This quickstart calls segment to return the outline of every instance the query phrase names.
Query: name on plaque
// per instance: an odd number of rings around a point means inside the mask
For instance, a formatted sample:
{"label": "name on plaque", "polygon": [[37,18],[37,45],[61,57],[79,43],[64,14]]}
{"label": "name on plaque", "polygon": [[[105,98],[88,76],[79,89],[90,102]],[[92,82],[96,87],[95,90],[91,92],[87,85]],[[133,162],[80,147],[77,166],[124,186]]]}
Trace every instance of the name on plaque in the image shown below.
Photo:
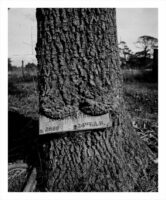
{"label": "name on plaque", "polygon": [[45,116],[40,115],[39,120],[39,134],[42,135],[47,134],[64,132],[73,131],[85,130],[98,129],[110,127],[112,123],[110,118],[109,113],[99,116],[92,116],[86,115],[80,112],[77,116],[79,117],[75,118],[69,117],[64,119],[58,120],[50,119]]}

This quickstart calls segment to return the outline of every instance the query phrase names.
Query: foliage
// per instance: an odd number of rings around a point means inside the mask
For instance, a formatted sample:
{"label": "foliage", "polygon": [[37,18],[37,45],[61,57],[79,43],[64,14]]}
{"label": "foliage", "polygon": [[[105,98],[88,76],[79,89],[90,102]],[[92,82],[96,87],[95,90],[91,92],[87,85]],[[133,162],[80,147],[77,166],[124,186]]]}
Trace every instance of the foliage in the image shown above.
{"label": "foliage", "polygon": [[120,41],[120,43],[118,45],[120,52],[121,54],[122,52],[122,56],[125,57],[126,57],[126,55],[131,53],[131,51],[127,45],[125,41]]}
{"label": "foliage", "polygon": [[150,58],[146,58],[146,63],[145,60],[143,57],[140,57],[138,52],[135,52],[137,53],[131,55],[128,60],[126,64],[126,65],[130,67],[127,68],[136,69],[152,69],[153,61],[154,60]]}
{"label": "foliage", "polygon": [[122,69],[123,68],[127,65],[129,59],[132,54],[131,50],[130,50],[125,41],[120,41],[119,45],[118,43],[120,57],[121,65]]}
{"label": "foliage", "polygon": [[136,44],[136,46],[142,50],[142,51],[139,52],[139,53],[142,57],[146,58],[151,56],[153,52],[153,49],[158,47],[158,39],[154,37],[145,35],[144,36],[140,36],[137,41]]}
{"label": "foliage", "polygon": [[17,67],[13,65],[12,66],[12,62],[11,58],[8,58],[8,71],[18,70],[17,69]]}
{"label": "foliage", "polygon": [[151,36],[146,36],[146,35],[144,36],[140,36],[138,39],[136,43],[136,47],[137,47],[141,50],[139,51],[134,53],[130,50],[125,41],[121,41],[118,45],[119,47],[120,59],[121,63],[121,67],[122,69],[126,69],[130,68],[135,69],[135,68],[140,69],[152,68],[153,64],[153,49],[157,48],[158,46],[158,39]]}
{"label": "foliage", "polygon": [[33,63],[27,63],[25,67],[26,69],[26,70],[30,71],[34,71],[37,70],[37,65]]}

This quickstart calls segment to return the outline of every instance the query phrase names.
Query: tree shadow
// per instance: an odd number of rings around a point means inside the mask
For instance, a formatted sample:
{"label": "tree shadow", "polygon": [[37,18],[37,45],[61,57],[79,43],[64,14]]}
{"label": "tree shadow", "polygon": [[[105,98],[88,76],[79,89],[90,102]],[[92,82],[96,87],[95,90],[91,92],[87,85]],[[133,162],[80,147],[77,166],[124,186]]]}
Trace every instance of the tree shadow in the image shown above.
{"label": "tree shadow", "polygon": [[38,151],[37,153],[38,145],[38,121],[20,114],[17,112],[9,111],[8,114],[8,162],[10,163],[14,162],[18,160],[22,160],[31,166],[36,166],[38,163]]}
{"label": "tree shadow", "polygon": [[13,95],[19,95],[23,92],[19,89],[17,88],[19,87],[15,86],[17,85],[12,82],[9,82],[8,85],[8,94]]}

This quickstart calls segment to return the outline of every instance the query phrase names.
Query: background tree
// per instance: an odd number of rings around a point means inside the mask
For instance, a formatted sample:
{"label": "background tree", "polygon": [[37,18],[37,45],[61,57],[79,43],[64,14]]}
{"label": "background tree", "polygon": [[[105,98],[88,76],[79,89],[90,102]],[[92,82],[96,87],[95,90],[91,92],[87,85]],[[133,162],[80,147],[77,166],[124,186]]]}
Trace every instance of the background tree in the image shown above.
{"label": "background tree", "polygon": [[157,47],[158,45],[158,39],[154,37],[145,35],[144,36],[140,36],[137,41],[136,44],[136,46],[142,50],[143,51],[138,52],[139,56],[143,57],[144,59],[145,65],[146,63],[146,59],[151,57],[153,54],[153,49]]}
{"label": "background tree", "polygon": [[78,110],[91,116],[100,115],[105,113],[109,113],[112,126],[106,129],[86,131],[78,131],[67,133],[40,136],[40,144],[39,148],[40,156],[40,166],[38,169],[38,189],[46,191],[147,191],[154,185],[150,180],[150,168],[153,158],[152,153],[140,138],[134,132],[130,118],[125,110],[123,97],[122,80],[119,63],[119,53],[117,40],[116,19],[116,9],[94,9],[37,9],[38,39],[36,48],[39,72],[39,88],[40,114],[41,114],[53,119],[64,119],[69,116],[74,117]]}
{"label": "background tree", "polygon": [[37,69],[37,65],[36,64],[32,62],[33,63],[27,63],[25,67],[26,70],[29,71],[36,71]]}
{"label": "background tree", "polygon": [[130,54],[131,51],[127,45],[125,41],[120,41],[120,43],[118,45],[120,52],[120,56],[125,58],[126,61],[127,59],[127,55]]}
{"label": "background tree", "polygon": [[120,41],[118,45],[119,49],[120,56],[121,66],[123,67],[127,65],[127,62],[132,54],[131,50],[130,50],[125,41]]}

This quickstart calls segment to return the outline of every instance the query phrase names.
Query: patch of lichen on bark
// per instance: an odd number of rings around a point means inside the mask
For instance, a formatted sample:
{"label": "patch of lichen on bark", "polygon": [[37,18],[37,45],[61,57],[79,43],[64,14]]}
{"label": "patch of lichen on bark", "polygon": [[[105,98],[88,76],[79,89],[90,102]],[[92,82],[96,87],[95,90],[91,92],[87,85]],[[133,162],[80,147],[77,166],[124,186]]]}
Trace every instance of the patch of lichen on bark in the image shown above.
{"label": "patch of lichen on bark", "polygon": [[118,52],[116,32],[115,9],[37,9],[38,33],[38,41],[36,46],[39,71],[40,110],[41,113],[51,118],[58,119],[76,115],[78,110],[90,115],[100,115],[116,109],[118,106],[118,98],[120,91],[119,83],[120,77]]}

